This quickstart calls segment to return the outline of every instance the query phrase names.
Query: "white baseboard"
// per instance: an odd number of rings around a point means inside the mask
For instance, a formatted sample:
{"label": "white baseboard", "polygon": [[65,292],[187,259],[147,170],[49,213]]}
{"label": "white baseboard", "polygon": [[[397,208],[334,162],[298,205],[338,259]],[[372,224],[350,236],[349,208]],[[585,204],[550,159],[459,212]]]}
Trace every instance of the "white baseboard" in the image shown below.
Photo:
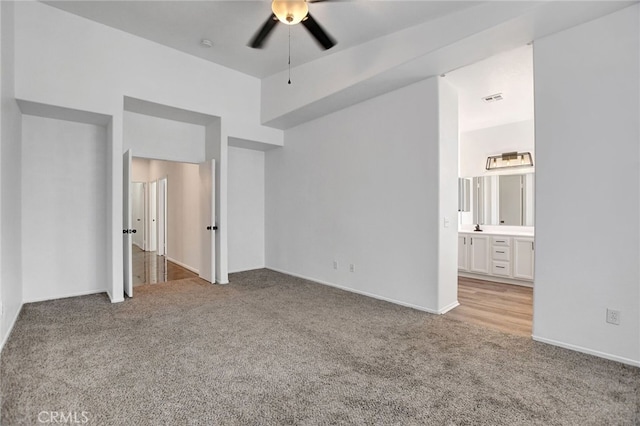
{"label": "white baseboard", "polygon": [[533,340],[539,342],[548,344],[579,352],[610,360],[633,366],[640,367],[640,360],[634,360],[594,350],[579,346],[541,337],[540,336],[532,335]]}
{"label": "white baseboard", "polygon": [[446,306],[438,311],[439,314],[445,314],[451,310],[459,306],[460,304],[457,299],[456,301]]}
{"label": "white baseboard", "polygon": [[176,264],[196,274],[199,274],[199,270],[181,262],[168,256],[166,256],[166,259],[171,262]]}
{"label": "white baseboard", "polygon": [[244,272],[251,271],[255,270],[264,269],[267,267],[263,265],[261,266],[257,266],[248,268],[238,269],[228,271],[228,275],[229,274]]}
{"label": "white baseboard", "polygon": [[107,290],[106,292],[108,297],[109,297],[111,303],[119,303],[124,301],[124,295],[122,295],[118,298],[114,298],[111,291]]}
{"label": "white baseboard", "polygon": [[[265,269],[268,269],[285,274],[300,278],[320,284],[336,288],[353,293],[396,304],[432,314],[442,314],[446,312],[442,310],[439,311],[408,303],[383,296],[347,287],[324,281],[280,269],[266,266]],[[456,306],[452,306],[447,309],[452,309]]]}
{"label": "white baseboard", "polygon": [[7,328],[7,332],[0,343],[0,353],[1,353],[4,347],[4,346],[11,334],[18,318],[22,310],[24,303],[22,303],[10,323],[10,325],[8,329]]}
{"label": "white baseboard", "polygon": [[534,283],[531,281],[527,281],[490,275],[485,275],[466,272],[462,271],[458,271],[459,276],[468,278],[500,283],[516,285],[530,288],[534,287]]}
{"label": "white baseboard", "polygon": [[42,298],[31,299],[27,300],[23,300],[23,304],[26,303],[32,303],[45,301],[52,300],[75,297],[89,295],[91,294],[108,293],[106,289],[99,289],[95,290],[90,290],[71,293],[60,295],[50,296],[46,296]]}

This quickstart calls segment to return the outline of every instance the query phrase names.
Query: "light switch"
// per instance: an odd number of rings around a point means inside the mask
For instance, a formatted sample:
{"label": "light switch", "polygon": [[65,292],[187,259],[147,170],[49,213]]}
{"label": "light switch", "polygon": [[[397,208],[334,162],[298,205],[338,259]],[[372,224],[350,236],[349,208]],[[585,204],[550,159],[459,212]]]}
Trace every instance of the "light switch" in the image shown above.
{"label": "light switch", "polygon": [[446,217],[445,216],[443,222],[444,228],[448,228],[450,223],[449,219]]}

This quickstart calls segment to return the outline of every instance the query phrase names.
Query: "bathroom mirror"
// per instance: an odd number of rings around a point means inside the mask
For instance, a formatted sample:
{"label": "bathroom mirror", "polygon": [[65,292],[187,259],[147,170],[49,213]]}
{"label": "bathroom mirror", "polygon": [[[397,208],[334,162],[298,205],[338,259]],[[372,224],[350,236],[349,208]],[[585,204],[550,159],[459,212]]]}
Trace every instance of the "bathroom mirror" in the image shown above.
{"label": "bathroom mirror", "polygon": [[527,226],[534,226],[534,173],[518,174],[472,177],[471,206],[473,223],[488,225]]}

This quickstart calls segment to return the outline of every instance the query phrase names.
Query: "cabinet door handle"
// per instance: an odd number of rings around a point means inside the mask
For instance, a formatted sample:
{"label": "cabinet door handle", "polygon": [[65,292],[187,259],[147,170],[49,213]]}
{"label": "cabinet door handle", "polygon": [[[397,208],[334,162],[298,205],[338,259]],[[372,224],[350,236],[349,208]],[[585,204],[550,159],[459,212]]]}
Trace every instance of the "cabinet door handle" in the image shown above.
{"label": "cabinet door handle", "polygon": [[531,247],[532,251],[536,250],[534,248],[534,242],[531,242]]}
{"label": "cabinet door handle", "polygon": [[471,236],[470,241],[470,245],[473,245],[473,239]]}
{"label": "cabinet door handle", "polygon": [[496,266],[496,268],[505,269],[505,267],[503,266]]}
{"label": "cabinet door handle", "polygon": [[496,243],[505,243],[505,240],[496,240]]}
{"label": "cabinet door handle", "polygon": [[463,237],[464,242],[463,243],[465,246],[466,244],[466,237]]}

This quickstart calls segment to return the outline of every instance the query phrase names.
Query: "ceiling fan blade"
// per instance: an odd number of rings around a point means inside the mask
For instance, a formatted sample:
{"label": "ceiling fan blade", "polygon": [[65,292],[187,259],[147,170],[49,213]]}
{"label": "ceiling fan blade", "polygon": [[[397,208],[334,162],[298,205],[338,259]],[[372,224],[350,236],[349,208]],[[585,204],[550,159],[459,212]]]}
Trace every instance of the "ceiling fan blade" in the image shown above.
{"label": "ceiling fan blade", "polygon": [[304,26],[324,49],[329,49],[334,46],[336,42],[317,22],[309,13],[306,18],[301,22]]}
{"label": "ceiling fan blade", "polygon": [[277,18],[273,13],[263,25],[260,29],[254,36],[248,45],[253,48],[262,48],[268,37],[277,23],[279,22]]}

